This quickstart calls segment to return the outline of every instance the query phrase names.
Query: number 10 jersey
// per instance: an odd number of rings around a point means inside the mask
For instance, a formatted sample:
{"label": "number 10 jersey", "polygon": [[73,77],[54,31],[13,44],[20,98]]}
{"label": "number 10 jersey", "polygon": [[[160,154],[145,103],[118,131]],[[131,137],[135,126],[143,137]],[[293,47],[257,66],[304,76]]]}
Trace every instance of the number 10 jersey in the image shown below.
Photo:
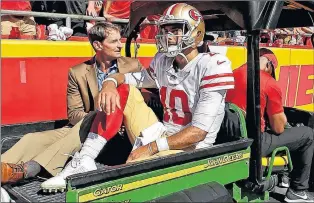
{"label": "number 10 jersey", "polygon": [[199,54],[186,65],[183,69],[176,71],[173,66],[174,58],[167,57],[166,55],[157,53],[150,65],[149,71],[144,70],[138,75],[131,73],[126,74],[126,83],[132,84],[135,78],[138,87],[154,87],[159,89],[161,102],[164,108],[164,115],[163,122],[167,130],[167,134],[174,134],[189,126],[197,127],[207,132],[206,138],[201,142],[196,144],[196,148],[201,148],[212,145],[215,141],[218,132],[224,116],[225,99],[225,91],[234,87],[234,79],[232,74],[231,63],[228,58],[222,55],[213,53],[203,53]]}

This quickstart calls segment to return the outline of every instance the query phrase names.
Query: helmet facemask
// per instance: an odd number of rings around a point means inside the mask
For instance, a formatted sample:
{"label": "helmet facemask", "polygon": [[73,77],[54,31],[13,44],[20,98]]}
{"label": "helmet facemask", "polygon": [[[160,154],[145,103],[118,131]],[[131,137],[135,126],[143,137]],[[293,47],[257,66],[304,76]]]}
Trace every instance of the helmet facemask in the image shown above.
{"label": "helmet facemask", "polygon": [[[194,29],[192,29],[189,23],[185,20],[173,20],[175,19],[164,21],[166,20],[161,19],[158,24],[158,33],[156,36],[156,42],[159,54],[160,53],[164,53],[169,57],[174,57],[180,54],[184,50],[194,45],[194,38],[190,37]],[[176,39],[176,44],[170,44],[169,42],[169,38],[171,37],[175,37]],[[167,26],[173,27],[172,28],[172,30],[166,30]],[[172,32],[177,29],[176,34]]]}

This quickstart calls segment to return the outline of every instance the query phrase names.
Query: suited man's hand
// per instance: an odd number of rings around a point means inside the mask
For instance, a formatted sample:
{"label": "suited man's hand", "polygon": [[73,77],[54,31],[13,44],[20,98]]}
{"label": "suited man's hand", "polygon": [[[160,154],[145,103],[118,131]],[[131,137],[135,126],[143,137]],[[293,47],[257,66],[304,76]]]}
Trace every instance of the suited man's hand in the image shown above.
{"label": "suited man's hand", "polygon": [[103,111],[106,112],[107,115],[110,115],[111,112],[115,112],[116,106],[119,108],[121,108],[120,103],[120,97],[114,82],[112,81],[105,81],[103,84],[102,88],[95,100],[96,103],[95,106],[99,111]]}

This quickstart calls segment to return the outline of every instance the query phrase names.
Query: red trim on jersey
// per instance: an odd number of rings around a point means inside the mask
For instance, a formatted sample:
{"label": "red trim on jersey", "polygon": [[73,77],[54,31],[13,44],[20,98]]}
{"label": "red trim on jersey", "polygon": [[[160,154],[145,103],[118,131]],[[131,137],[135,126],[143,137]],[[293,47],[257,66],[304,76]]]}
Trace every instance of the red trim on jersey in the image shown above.
{"label": "red trim on jersey", "polygon": [[154,74],[155,73],[154,69],[149,66],[149,71]]}
{"label": "red trim on jersey", "polygon": [[220,74],[212,75],[203,77],[201,80],[201,81],[205,80],[216,79],[214,78],[229,77],[233,77],[233,73],[222,73]]}
{"label": "red trim on jersey", "polygon": [[200,87],[200,89],[208,88],[220,86],[234,85],[234,82],[220,82],[218,83],[206,84]]}

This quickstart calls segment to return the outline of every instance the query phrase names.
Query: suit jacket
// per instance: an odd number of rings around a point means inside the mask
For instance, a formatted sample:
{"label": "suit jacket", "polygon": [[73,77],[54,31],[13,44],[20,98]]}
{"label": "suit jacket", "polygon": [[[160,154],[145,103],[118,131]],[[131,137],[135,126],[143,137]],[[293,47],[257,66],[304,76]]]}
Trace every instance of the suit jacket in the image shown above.
{"label": "suit jacket", "polygon": [[[94,56],[93,58],[83,63],[70,68],[68,76],[67,97],[67,112],[69,121],[73,126],[80,121],[86,115],[91,111],[94,111],[94,99],[97,95],[99,91],[98,86],[96,75],[95,64]],[[118,69],[120,73],[137,72],[141,70],[142,66],[138,60],[136,59],[126,57],[122,57],[117,60]]]}

